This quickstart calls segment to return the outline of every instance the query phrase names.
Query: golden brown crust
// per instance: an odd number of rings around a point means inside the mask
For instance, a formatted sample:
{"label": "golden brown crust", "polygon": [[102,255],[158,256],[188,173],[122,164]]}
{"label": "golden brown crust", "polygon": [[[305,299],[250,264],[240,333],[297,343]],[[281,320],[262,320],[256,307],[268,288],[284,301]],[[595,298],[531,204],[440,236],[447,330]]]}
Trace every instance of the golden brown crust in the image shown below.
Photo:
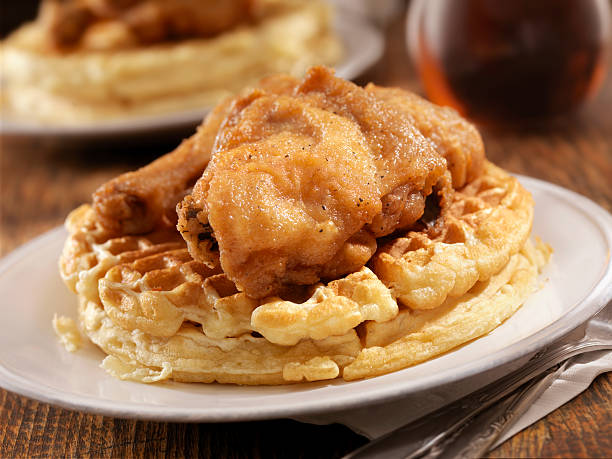
{"label": "golden brown crust", "polygon": [[454,188],[461,188],[481,175],[485,159],[484,146],[480,135],[476,128],[451,108],[438,106],[429,102],[413,93],[396,88],[383,88],[369,83],[365,90],[373,93],[386,103],[400,107],[411,115],[417,130],[433,144],[435,149],[446,159],[448,168],[451,173]]}
{"label": "golden brown crust", "polygon": [[[454,181],[459,183],[479,173],[482,160],[482,143],[470,124],[457,120],[458,116],[399,90],[386,91],[372,86],[365,90],[338,78],[325,68],[313,68],[303,81],[283,75],[263,80],[260,88],[243,97],[225,101],[206,119],[193,140],[188,140],[176,150],[141,170],[121,176],[100,188],[94,195],[94,207],[102,224],[119,234],[137,234],[152,230],[155,226],[172,224],[175,217],[173,209],[213,156],[213,163],[179,206],[179,228],[193,257],[211,267],[220,261],[229,277],[252,296],[261,297],[280,291],[284,285],[313,283],[322,278],[333,278],[354,271],[367,262],[375,250],[373,239],[412,227],[424,214],[426,198],[435,187],[443,208],[452,194],[450,182],[444,178],[445,163],[441,156],[455,158],[450,171]],[[359,245],[349,241],[364,228],[371,234],[368,241],[361,235]],[[241,244],[243,240],[274,241],[273,245]],[[423,120],[426,115],[435,117],[435,128]],[[269,213],[260,205],[272,196],[274,203],[269,202]],[[303,202],[305,208],[286,206],[292,202]],[[284,219],[293,221],[289,234]],[[293,177],[294,183],[286,183],[286,177]],[[417,127],[430,137],[423,137]],[[437,126],[446,124],[455,128]]]}
{"label": "golden brown crust", "polygon": [[[423,214],[426,196],[432,193],[434,185],[451,187],[449,183],[441,180],[446,170],[446,162],[413,125],[411,114],[378,100],[375,96],[351,83],[336,77],[328,68],[316,67],[310,70],[301,82],[286,78],[279,87],[279,92],[260,89],[236,100],[217,136],[211,163],[192,191],[178,207],[179,227],[194,258],[210,264],[213,237],[218,244],[221,264],[225,273],[247,294],[257,298],[277,293],[286,284],[311,284],[332,273],[337,277],[353,271],[358,263],[364,264],[373,252],[366,253],[371,244],[360,245],[362,258],[341,268],[336,259],[354,251],[342,249],[345,243],[364,228],[375,238],[411,227]],[[269,80],[263,87],[274,87]]]}
{"label": "golden brown crust", "polygon": [[210,160],[211,152],[217,131],[230,107],[231,102],[227,100],[216,107],[207,117],[205,123],[199,127],[195,135],[184,141],[172,152],[136,171],[123,174],[101,186],[93,195],[93,206],[101,224],[116,234],[140,234],[148,232],[159,226],[174,226],[176,222],[176,206],[203,172]]}

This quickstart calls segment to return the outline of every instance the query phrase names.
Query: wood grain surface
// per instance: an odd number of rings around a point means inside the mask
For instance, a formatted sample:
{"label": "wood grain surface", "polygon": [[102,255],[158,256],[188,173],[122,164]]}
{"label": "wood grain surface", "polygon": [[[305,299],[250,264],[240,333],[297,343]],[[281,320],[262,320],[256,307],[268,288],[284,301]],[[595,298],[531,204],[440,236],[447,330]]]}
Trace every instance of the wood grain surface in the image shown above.
{"label": "wood grain surface", "polygon": [[[32,400],[0,389],[0,457],[46,457],[50,456],[107,457],[338,457],[365,443],[366,439],[339,425],[315,426],[288,420],[223,424],[185,424],[116,419],[70,411]],[[65,143],[50,139],[10,138],[3,136],[0,163],[0,255],[4,255],[33,237],[62,223],[67,213],[82,202],[89,201],[91,192],[101,183],[119,173],[142,165],[171,148],[178,140],[146,145],[137,141],[104,142],[99,141],[87,144]],[[576,114],[544,124],[500,129],[487,128],[482,130],[489,158],[511,171],[537,177],[563,186],[585,195],[609,210],[612,206],[612,78],[608,78],[600,95]],[[599,376],[589,389],[575,399],[509,440],[491,453],[490,457],[612,457],[612,375]],[[403,21],[399,17],[387,31],[387,47],[383,60],[358,81],[399,86],[421,92],[403,45]]]}

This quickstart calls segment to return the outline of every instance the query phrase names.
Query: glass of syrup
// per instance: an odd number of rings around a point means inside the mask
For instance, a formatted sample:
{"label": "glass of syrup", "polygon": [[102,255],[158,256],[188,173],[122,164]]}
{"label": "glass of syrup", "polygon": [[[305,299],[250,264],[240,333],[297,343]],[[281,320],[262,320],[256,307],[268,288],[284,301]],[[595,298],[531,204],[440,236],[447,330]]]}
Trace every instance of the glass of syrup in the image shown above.
{"label": "glass of syrup", "polygon": [[577,107],[599,89],[606,73],[606,48],[609,40],[610,0],[413,0],[409,11],[407,29],[409,48],[428,97],[438,104],[451,106],[470,118],[486,122],[538,118],[567,112]]}

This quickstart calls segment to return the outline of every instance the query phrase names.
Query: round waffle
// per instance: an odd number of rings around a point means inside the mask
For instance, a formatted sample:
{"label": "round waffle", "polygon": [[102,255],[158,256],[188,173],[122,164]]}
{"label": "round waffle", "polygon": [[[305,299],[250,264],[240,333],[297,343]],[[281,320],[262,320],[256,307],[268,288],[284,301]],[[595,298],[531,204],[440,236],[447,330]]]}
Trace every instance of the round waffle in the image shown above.
{"label": "round waffle", "polygon": [[[81,206],[68,217],[67,226],[70,233],[60,261],[60,271],[67,285],[78,294],[80,326],[86,335],[108,354],[102,367],[119,378],[150,382],[171,378],[178,381],[250,384],[273,384],[330,379],[340,376],[348,380],[373,376],[396,370],[431,358],[492,330],[515,311],[533,289],[538,270],[547,257],[547,248],[524,243],[496,273],[478,281],[461,297],[448,299],[439,306],[428,310],[413,309],[395,300],[393,289],[387,288],[375,273],[367,268],[329,283],[283,292],[282,296],[255,300],[242,293],[222,274],[190,258],[181,236],[174,230],[164,229],[137,236],[116,236],[99,225],[90,206]],[[506,174],[496,169],[490,169],[492,173]]]}

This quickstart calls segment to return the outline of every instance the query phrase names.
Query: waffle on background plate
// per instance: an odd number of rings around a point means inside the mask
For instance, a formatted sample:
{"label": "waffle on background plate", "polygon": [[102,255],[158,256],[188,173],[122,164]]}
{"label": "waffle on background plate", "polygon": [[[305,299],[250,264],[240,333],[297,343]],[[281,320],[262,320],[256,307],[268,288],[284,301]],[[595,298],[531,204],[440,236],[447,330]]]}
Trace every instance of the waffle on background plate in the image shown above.
{"label": "waffle on background plate", "polygon": [[125,2],[110,0],[44,0],[36,20],[25,24],[0,42],[0,75],[4,84],[0,99],[4,116],[13,121],[54,125],[71,125],[173,114],[210,107],[246,86],[255,84],[263,76],[278,72],[300,74],[314,64],[335,65],[343,55],[342,43],[332,29],[332,10],[322,1],[283,0],[136,0]]}
{"label": "waffle on background plate", "polygon": [[[364,89],[337,78],[327,69],[313,68],[302,81],[293,78],[276,80],[283,88],[270,89],[270,80],[217,108],[192,139],[187,140],[176,151],[142,169],[109,182],[94,195],[94,205],[84,204],[67,217],[68,237],[59,264],[64,283],[79,297],[79,329],[108,355],[101,366],[116,377],[146,382],[165,380],[251,384],[280,384],[338,378],[352,380],[384,374],[422,362],[490,332],[514,313],[535,289],[539,269],[548,261],[550,247],[529,240],[533,216],[533,199],[514,177],[484,159],[481,140],[474,128],[449,109],[441,108],[396,89],[391,100],[385,90],[371,85]],[[291,170],[317,170],[334,161],[326,147],[336,122],[363,137],[354,162],[374,166],[362,178],[376,180],[373,216],[342,201],[343,194],[334,194],[333,213],[313,212],[313,207],[330,207],[328,183],[316,183],[324,192],[306,196],[295,178],[277,177],[269,165],[292,160]],[[241,171],[233,187],[279,194],[294,207],[271,220],[260,217],[261,210],[235,202],[213,202],[215,187],[228,186],[214,181],[224,173],[222,166]],[[313,230],[313,240],[334,249],[323,265],[292,251],[281,241],[264,236],[277,233],[278,219],[290,214],[287,225],[300,225],[302,215],[336,231],[330,237]],[[218,224],[219,206],[231,216],[237,209],[248,213],[272,256],[246,238],[240,247],[233,246],[227,233],[252,229]],[[232,257],[242,257],[245,249],[260,258],[262,274],[273,263],[275,275],[263,291]],[[178,206],[203,232],[196,239],[172,214],[180,201],[203,204],[198,212]],[[275,136],[310,149],[305,157],[270,153]],[[247,112],[259,103],[268,108],[271,99],[276,107],[291,107],[254,122]],[[395,224],[383,236],[370,223],[381,220]],[[234,157],[224,166],[223,159],[243,148],[253,152],[239,161]],[[392,163],[397,170],[392,182],[386,181],[380,171]],[[198,156],[196,180],[183,170],[194,164],[193,155]],[[160,186],[148,187],[152,175],[167,177]],[[396,117],[382,129],[372,129],[382,117]],[[412,148],[411,168],[397,167]],[[56,330],[70,330],[64,318],[55,320]],[[283,226],[289,240],[303,230]],[[325,263],[334,265],[335,278],[330,278]],[[241,184],[244,173],[256,181]],[[317,135],[318,122],[329,129]],[[264,144],[270,148],[254,157]],[[305,134],[311,143],[299,143]],[[420,174],[432,182],[416,180]]]}

